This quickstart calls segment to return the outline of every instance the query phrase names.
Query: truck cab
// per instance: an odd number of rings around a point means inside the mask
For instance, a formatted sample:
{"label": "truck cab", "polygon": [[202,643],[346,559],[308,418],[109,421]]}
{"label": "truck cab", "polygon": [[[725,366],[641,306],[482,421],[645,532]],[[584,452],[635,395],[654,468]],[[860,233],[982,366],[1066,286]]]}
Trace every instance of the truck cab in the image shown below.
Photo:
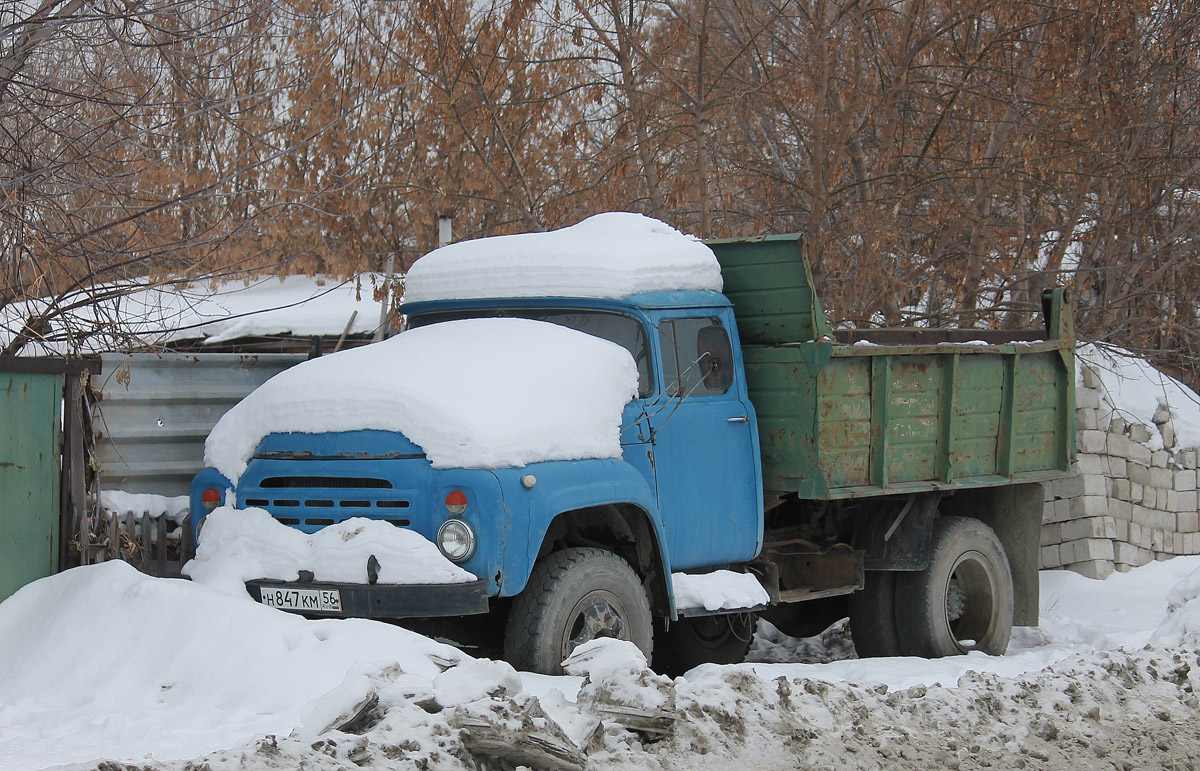
{"label": "truck cab", "polygon": [[[393,586],[375,582],[338,586],[338,614],[401,618],[485,613],[513,597],[505,652],[518,665],[551,672],[575,643],[598,635],[633,639],[649,656],[653,637],[651,617],[675,620],[672,573],[747,562],[759,553],[763,539],[763,501],[756,420],[747,390],[738,333],[730,300],[714,289],[637,292],[623,297],[555,296],[448,298],[403,303],[409,336],[435,326],[480,319],[522,319],[561,326],[621,346],[637,366],[637,387],[620,415],[620,457],[562,458],[499,468],[436,468],[420,447],[401,432],[375,429],[320,432],[273,432],[263,437],[236,482],[215,468],[205,469],[192,484],[193,523],[202,546],[205,514],[226,503],[265,509],[279,522],[309,533],[354,517],[383,520],[416,532],[439,546],[444,556],[478,578],[470,584]],[[611,573],[613,587],[564,612],[573,619],[542,621],[547,602],[557,611],[554,596],[563,574]],[[259,600],[281,589],[278,577],[247,581],[248,590]],[[287,584],[305,583],[311,593],[331,588],[311,573]],[[474,398],[488,404],[489,384],[475,383]],[[500,379],[512,376],[501,368],[488,376]]]}
{"label": "truck cab", "polygon": [[[661,534],[663,555],[672,571],[749,560],[757,554],[762,542],[762,501],[756,420],[746,389],[739,342],[730,302],[718,292],[680,292],[641,293],[618,301],[566,297],[427,302],[404,305],[410,328],[466,318],[517,317],[559,324],[616,343],[628,350],[638,367],[638,395],[625,406],[621,427],[622,461],[637,472],[646,489],[635,496],[583,494],[582,490],[556,492],[545,510],[529,512],[531,541],[544,548],[537,534],[549,531],[554,519],[564,513],[598,505],[635,505],[642,508]],[[522,582],[500,595],[507,596],[522,589]],[[514,565],[515,574],[526,572]]]}

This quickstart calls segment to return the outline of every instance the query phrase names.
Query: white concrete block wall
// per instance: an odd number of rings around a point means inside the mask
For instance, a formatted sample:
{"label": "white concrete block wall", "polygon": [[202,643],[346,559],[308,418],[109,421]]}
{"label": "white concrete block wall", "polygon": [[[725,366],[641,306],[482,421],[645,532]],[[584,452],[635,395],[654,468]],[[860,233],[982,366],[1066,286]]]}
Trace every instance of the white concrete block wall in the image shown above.
{"label": "white concrete block wall", "polygon": [[[1085,367],[1083,383],[1077,390],[1077,456],[1073,476],[1047,484],[1041,539],[1041,560],[1043,569],[1067,568],[1096,579],[1175,555],[1200,553],[1200,481],[1197,448],[1174,447],[1174,432],[1168,423],[1148,426],[1102,415],[1099,379]],[[1152,437],[1162,438],[1162,449],[1148,447]]]}

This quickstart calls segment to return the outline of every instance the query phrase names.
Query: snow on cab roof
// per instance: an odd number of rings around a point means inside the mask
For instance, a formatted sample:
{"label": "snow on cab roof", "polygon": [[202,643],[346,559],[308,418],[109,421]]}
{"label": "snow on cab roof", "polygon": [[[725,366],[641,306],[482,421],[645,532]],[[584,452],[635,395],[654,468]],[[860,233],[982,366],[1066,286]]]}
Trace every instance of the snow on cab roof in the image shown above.
{"label": "snow on cab roof", "polygon": [[240,477],[262,438],[278,432],[316,433],[368,429],[398,431],[423,449],[434,468],[515,468],[538,461],[621,457],[620,430],[623,407],[637,394],[638,373],[631,353],[614,343],[552,323],[510,318],[488,318],[446,322],[413,329],[385,341],[309,360],[274,376],[227,412],[212,430],[205,444],[205,462],[234,482]]}
{"label": "snow on cab roof", "polygon": [[694,236],[685,235],[661,221],[635,213],[613,212],[594,215],[577,224],[554,231],[482,238],[441,247],[418,259],[405,276],[405,302],[493,297],[565,297],[619,298],[645,292],[684,290],[719,290],[723,287],[719,264],[712,250]]}

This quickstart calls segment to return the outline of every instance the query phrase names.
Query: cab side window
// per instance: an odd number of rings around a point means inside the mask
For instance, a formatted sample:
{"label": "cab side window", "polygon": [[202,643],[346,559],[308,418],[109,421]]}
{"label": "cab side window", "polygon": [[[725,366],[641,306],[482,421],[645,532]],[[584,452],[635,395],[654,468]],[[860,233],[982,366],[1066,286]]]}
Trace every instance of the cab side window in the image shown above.
{"label": "cab side window", "polygon": [[733,366],[731,345],[728,334],[715,317],[667,319],[658,324],[667,393],[673,396],[701,396],[727,393],[733,382]]}

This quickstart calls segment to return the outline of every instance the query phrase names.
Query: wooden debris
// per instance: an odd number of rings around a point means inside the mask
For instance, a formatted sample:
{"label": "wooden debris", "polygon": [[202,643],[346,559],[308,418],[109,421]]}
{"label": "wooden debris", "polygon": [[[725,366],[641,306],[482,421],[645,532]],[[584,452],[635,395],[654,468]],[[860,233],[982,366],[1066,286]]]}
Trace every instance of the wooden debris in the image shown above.
{"label": "wooden debris", "polygon": [[554,721],[545,714],[536,699],[532,699],[522,706],[510,700],[503,702],[503,708],[488,712],[480,712],[461,707],[449,718],[450,725],[460,730],[462,743],[472,755],[487,765],[488,761],[498,761],[505,767],[527,766],[537,771],[585,771],[587,764],[586,757]]}
{"label": "wooden debris", "polygon": [[666,737],[673,731],[676,720],[674,713],[664,709],[649,710],[621,704],[594,703],[589,707],[591,711],[603,720],[610,720],[617,723],[627,729],[643,735],[649,740],[654,741]]}
{"label": "wooden debris", "polygon": [[319,734],[324,734],[332,730],[336,730],[353,734],[361,734],[368,730],[378,722],[376,710],[379,704],[379,697],[374,691],[370,691],[350,708],[329,723]]}

